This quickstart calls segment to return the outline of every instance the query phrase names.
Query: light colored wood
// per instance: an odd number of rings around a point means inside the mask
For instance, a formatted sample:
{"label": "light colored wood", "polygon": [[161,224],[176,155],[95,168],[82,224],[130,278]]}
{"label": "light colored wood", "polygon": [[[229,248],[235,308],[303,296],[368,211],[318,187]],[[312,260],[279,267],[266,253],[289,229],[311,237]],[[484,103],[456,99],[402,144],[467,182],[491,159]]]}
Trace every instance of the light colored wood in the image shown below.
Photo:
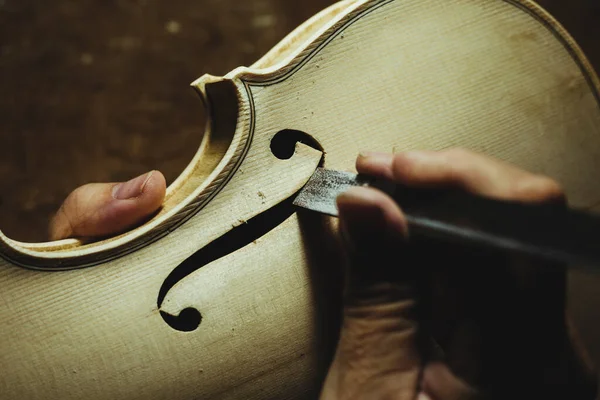
{"label": "light colored wood", "polygon": [[[332,290],[325,287],[341,259],[337,252],[335,221],[324,217],[294,214],[263,236],[181,278],[159,303],[158,294],[168,275],[185,260],[215,240],[294,195],[321,162],[322,152],[301,143],[288,161],[272,155],[269,144],[276,133],[287,128],[305,132],[319,142],[325,152],[324,167],[350,171],[360,150],[398,151],[421,148],[436,149],[460,146],[493,155],[525,168],[552,176],[563,184],[573,205],[589,207],[600,203],[600,185],[592,185],[600,168],[600,114],[597,78],[573,40],[551,17],[529,1],[477,0],[355,0],[337,4],[307,22],[251,68],[238,68],[222,78],[206,75],[194,83],[211,115],[206,137],[194,161],[170,189],[164,209],[153,221],[121,236],[98,243],[63,242],[42,244],[19,243],[1,236],[0,287],[0,391],[2,399],[193,399],[286,399],[315,398],[331,347],[326,340],[335,316],[323,301]],[[202,312],[202,324],[191,332],[176,331],[163,320],[159,311],[175,316],[189,306]]]}

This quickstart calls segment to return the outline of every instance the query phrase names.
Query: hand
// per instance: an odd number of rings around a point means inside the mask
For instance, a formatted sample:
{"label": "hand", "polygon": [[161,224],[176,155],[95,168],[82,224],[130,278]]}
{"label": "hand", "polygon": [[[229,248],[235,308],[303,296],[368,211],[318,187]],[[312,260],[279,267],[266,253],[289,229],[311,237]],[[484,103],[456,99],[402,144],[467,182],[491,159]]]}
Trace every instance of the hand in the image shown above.
{"label": "hand", "polygon": [[96,238],[121,233],[142,223],[160,208],[165,196],[166,184],[164,176],[159,171],[152,171],[124,183],[103,183],[89,184],[78,188],[68,196],[50,223],[49,232],[50,240],[58,240],[72,237],[85,238]]}
{"label": "hand", "polygon": [[[337,351],[322,391],[322,399],[462,400],[487,398],[510,399],[592,399],[595,393],[595,382],[590,370],[574,347],[572,335],[565,318],[565,269],[560,265],[549,265],[512,254],[463,248],[430,241],[417,242],[412,238],[401,209],[385,193],[369,188],[353,188],[338,198],[340,221],[348,256],[348,266],[342,326]],[[495,160],[462,149],[437,152],[411,152],[397,155],[370,153],[359,156],[356,166],[359,173],[382,177],[408,185],[426,187],[455,187],[484,196],[524,202],[565,202],[561,188],[549,178],[529,173]]]}

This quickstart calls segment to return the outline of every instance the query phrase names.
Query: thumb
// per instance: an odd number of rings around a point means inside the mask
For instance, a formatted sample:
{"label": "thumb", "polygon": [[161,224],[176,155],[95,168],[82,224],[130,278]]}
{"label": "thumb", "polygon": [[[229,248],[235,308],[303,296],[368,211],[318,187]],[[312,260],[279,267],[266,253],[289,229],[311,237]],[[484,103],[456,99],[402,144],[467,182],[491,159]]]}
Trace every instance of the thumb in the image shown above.
{"label": "thumb", "polygon": [[338,197],[339,217],[349,260],[349,266],[344,304],[342,328],[335,357],[323,389],[322,399],[345,398],[372,398],[411,399],[415,398],[419,376],[420,358],[416,348],[415,296],[414,277],[409,265],[403,265],[401,250],[406,232],[406,222],[398,206],[387,195],[373,189],[363,188],[354,188]]}
{"label": "thumb", "polygon": [[78,188],[68,196],[50,223],[49,234],[51,240],[58,240],[73,237],[98,237],[120,233],[129,229],[142,222],[157,210],[163,202],[166,190],[166,184],[164,176],[159,171],[152,171],[123,183],[103,183],[89,184]]}

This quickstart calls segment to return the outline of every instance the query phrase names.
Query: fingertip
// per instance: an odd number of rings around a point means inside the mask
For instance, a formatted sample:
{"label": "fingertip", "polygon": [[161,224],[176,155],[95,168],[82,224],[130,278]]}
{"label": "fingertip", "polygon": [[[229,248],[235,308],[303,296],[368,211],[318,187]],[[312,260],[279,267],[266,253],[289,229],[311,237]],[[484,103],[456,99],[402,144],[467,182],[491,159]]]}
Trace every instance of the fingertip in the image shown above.
{"label": "fingertip", "polygon": [[521,179],[516,179],[513,185],[506,192],[505,196],[509,198],[521,201],[532,202],[536,203],[541,202],[547,202],[559,204],[564,204],[567,202],[566,195],[562,187],[554,180],[548,177],[530,174],[522,174]]}
{"label": "fingertip", "polygon": [[99,231],[103,232],[104,235],[116,234],[132,228],[142,223],[159,210],[164,200],[166,192],[166,180],[163,174],[159,171],[153,170],[146,174],[132,180],[132,182],[142,177],[140,183],[138,195],[123,199],[114,198],[103,207],[98,210],[98,219],[96,225]]}
{"label": "fingertip", "polygon": [[385,220],[393,221],[399,218],[403,221],[402,213],[395,201],[383,192],[374,188],[366,187],[352,187],[340,195],[336,200],[341,219],[347,217],[351,214],[369,213],[370,214],[378,214]]}
{"label": "fingertip", "polygon": [[117,184],[107,183],[88,184],[73,191],[67,198],[51,222],[49,236],[51,240],[58,240],[70,237],[90,238],[105,237],[121,233],[143,223],[161,208],[166,192],[166,181],[163,174],[158,171],[152,171],[126,182]]}
{"label": "fingertip", "polygon": [[147,210],[151,210],[150,212],[154,211],[162,205],[166,194],[166,180],[163,174],[159,171],[153,169],[142,187],[141,201],[142,199],[146,204]]}
{"label": "fingertip", "polygon": [[400,238],[405,237],[408,231],[406,219],[399,207],[391,198],[381,191],[372,188],[362,187],[353,187],[340,195],[337,199],[337,205],[339,213],[340,222],[342,227],[354,242],[361,241],[366,238],[370,238],[383,235],[389,235]]}
{"label": "fingertip", "polygon": [[392,164],[394,155],[390,153],[376,152],[372,152],[362,151],[359,155],[356,161],[356,169],[361,174],[369,175],[382,178],[391,179],[392,177]]}
{"label": "fingertip", "polygon": [[352,212],[355,209],[359,209],[373,206],[377,201],[377,193],[372,189],[365,187],[351,187],[337,197],[336,201],[340,212],[340,217],[345,216],[348,212]]}

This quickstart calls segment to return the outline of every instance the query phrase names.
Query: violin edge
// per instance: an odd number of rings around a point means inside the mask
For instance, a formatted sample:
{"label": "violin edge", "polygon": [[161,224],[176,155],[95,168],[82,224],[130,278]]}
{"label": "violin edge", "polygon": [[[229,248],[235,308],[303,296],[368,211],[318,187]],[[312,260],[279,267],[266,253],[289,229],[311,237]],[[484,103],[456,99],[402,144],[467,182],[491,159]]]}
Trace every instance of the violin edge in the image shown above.
{"label": "violin edge", "polygon": [[[327,41],[335,32],[339,30],[359,14],[378,5],[383,5],[397,0],[342,0],[325,9],[308,20],[289,34],[283,39],[263,57],[249,67],[237,67],[223,77],[235,81],[239,80],[249,84],[265,85],[275,82],[292,72],[304,62],[308,53],[313,52]],[[563,45],[580,68],[594,92],[598,103],[600,103],[600,78],[585,53],[567,29],[549,12],[533,0],[495,0],[510,4],[529,14],[548,29]],[[192,83],[194,87],[203,80],[204,76]],[[217,78],[211,75],[205,75],[212,79]]]}

